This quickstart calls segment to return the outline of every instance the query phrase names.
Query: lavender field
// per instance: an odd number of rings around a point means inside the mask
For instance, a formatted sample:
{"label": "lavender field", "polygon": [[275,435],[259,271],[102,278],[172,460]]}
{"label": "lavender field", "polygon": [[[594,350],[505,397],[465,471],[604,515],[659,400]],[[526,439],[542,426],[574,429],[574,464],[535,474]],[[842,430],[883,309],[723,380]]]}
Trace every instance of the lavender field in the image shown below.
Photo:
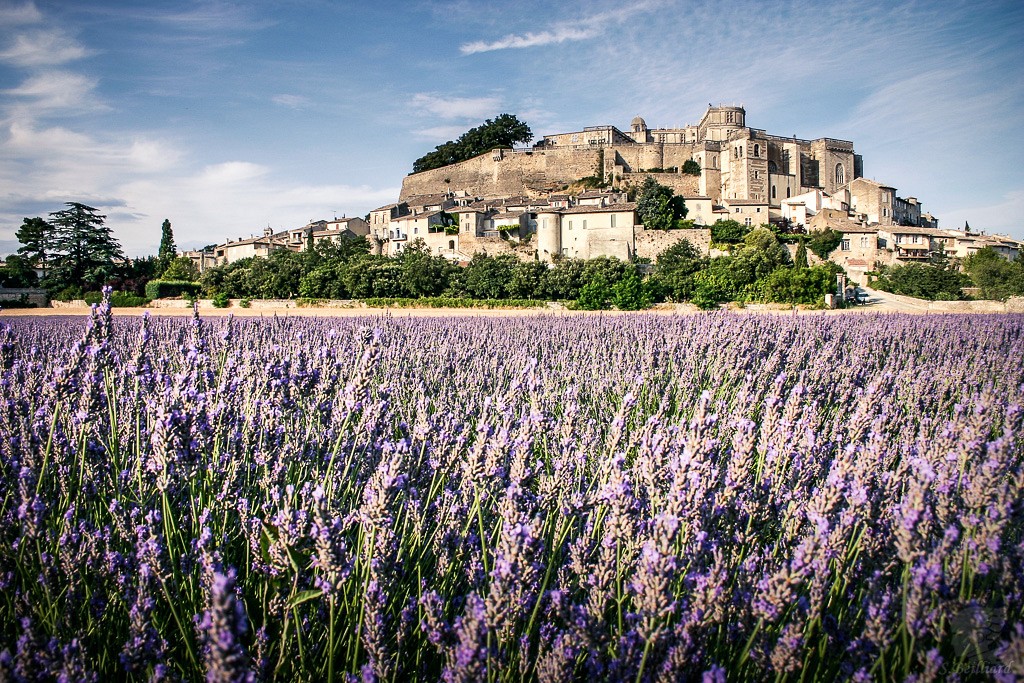
{"label": "lavender field", "polygon": [[385,681],[970,680],[1024,676],[1024,417],[1024,316],[743,317],[734,315],[430,319],[116,319],[101,307],[89,321],[11,318],[0,329],[0,680],[380,680]]}

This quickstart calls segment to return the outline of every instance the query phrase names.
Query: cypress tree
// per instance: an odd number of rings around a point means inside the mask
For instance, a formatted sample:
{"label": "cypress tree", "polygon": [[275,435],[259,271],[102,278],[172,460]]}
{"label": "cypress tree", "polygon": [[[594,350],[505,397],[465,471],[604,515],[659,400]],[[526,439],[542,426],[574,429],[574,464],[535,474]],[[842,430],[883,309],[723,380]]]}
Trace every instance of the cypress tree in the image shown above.
{"label": "cypress tree", "polygon": [[162,234],[158,254],[158,268],[161,273],[167,269],[176,257],[177,252],[170,221],[165,219],[162,225]]}

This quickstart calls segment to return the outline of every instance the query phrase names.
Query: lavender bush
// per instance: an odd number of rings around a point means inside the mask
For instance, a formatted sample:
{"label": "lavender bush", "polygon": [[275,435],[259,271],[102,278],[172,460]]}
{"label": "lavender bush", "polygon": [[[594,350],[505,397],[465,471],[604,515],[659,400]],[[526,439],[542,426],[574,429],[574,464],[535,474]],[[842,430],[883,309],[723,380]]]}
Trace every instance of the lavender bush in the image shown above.
{"label": "lavender bush", "polygon": [[0,679],[279,680],[358,678],[369,680],[973,680],[979,672],[1007,680],[1024,673],[1024,581],[1022,408],[1024,316],[741,317],[732,315],[530,318],[113,320],[101,304],[87,323],[14,318],[0,328]]}

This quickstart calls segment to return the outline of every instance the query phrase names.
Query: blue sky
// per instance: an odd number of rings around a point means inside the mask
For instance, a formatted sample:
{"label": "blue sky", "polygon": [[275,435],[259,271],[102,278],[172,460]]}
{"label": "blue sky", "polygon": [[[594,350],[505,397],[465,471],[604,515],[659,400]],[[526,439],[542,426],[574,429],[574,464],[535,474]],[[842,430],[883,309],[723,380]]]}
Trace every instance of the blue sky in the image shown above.
{"label": "blue sky", "polygon": [[179,247],[194,247],[339,215],[359,215],[397,198],[402,178],[417,157],[497,113],[515,113],[541,135],[608,123],[624,127],[639,113],[653,128],[697,122],[709,102],[744,104],[749,124],[776,134],[850,139],[864,159],[865,173],[919,199],[947,227],[970,226],[1024,238],[1024,139],[1018,129],[1024,121],[1024,2],[772,2],[659,0],[559,2],[459,0],[366,3],[293,0],[269,2],[25,2],[0,0],[0,256],[18,248],[14,235],[23,218],[59,210],[67,200],[98,207],[130,256],[155,253],[164,217],[171,220]]}

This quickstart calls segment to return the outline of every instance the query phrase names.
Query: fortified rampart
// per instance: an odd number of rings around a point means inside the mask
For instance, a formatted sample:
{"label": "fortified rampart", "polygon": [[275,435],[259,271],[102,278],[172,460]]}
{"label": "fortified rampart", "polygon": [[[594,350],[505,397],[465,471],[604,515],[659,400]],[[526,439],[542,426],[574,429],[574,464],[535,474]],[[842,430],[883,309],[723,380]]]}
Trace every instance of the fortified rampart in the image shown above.
{"label": "fortified rampart", "polygon": [[706,228],[698,228],[679,230],[648,230],[637,226],[634,231],[635,249],[635,255],[639,258],[649,258],[653,260],[662,252],[682,239],[687,239],[702,255],[708,255],[710,251],[711,239],[711,230]]}
{"label": "fortified rampart", "polygon": [[[540,196],[559,190],[585,177],[598,175],[628,184],[642,184],[647,169],[680,168],[693,157],[694,146],[689,144],[650,144],[615,145],[599,149],[587,146],[523,150],[498,149],[459,163],[406,176],[403,180],[400,202],[411,196],[437,194],[452,190],[462,190],[473,196],[491,198],[523,195]],[[659,182],[686,196],[701,195],[698,177],[674,173],[655,173]]]}
{"label": "fortified rampart", "polygon": [[465,190],[469,195],[489,198],[528,195],[542,195],[561,188],[581,178],[595,175],[601,158],[601,150],[593,149],[582,150],[568,149],[514,151],[510,149],[498,149],[459,163],[406,176],[403,180],[400,202],[411,196],[442,193],[450,189]]}

